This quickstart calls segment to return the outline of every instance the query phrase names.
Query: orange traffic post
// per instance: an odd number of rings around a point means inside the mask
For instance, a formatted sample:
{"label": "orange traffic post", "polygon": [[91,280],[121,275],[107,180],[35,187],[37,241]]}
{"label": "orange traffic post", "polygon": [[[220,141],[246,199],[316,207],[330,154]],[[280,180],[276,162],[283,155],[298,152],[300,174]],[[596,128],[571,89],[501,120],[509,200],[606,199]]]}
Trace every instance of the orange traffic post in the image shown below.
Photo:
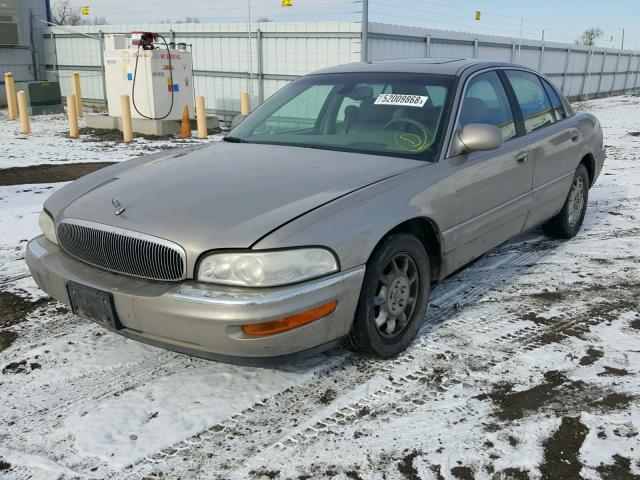
{"label": "orange traffic post", "polygon": [[71,74],[72,88],[72,92],[76,98],[77,116],[83,118],[83,103],[81,93],[80,82],[80,78],[79,73],[75,72]]}
{"label": "orange traffic post", "polygon": [[196,107],[197,121],[198,135],[200,139],[206,139],[207,137],[206,113],[205,108],[205,100],[203,96],[196,96]]}
{"label": "orange traffic post", "polygon": [[27,95],[24,91],[19,91],[17,94],[17,98],[19,114],[21,125],[21,129],[23,134],[29,134],[31,131],[30,127],[29,110]]}
{"label": "orange traffic post", "polygon": [[121,95],[121,111],[122,121],[123,141],[126,143],[130,143],[133,139],[132,119],[131,115],[130,98],[128,95]]}
{"label": "orange traffic post", "polygon": [[76,99],[75,95],[71,95],[67,96],[67,110],[69,121],[69,134],[70,138],[75,139],[79,138],[79,132],[77,112]]}
{"label": "orange traffic post", "polygon": [[241,92],[241,115],[248,115],[250,112],[250,101],[248,92]]}
{"label": "orange traffic post", "polygon": [[189,115],[189,110],[187,105],[185,105],[183,111],[182,119],[181,124],[179,135],[182,138],[187,138],[191,137],[191,129]]}
{"label": "orange traffic post", "polygon": [[4,76],[5,84],[6,95],[7,99],[9,120],[14,120],[18,118],[18,112],[16,95],[15,90],[14,75],[10,72],[6,72]]}

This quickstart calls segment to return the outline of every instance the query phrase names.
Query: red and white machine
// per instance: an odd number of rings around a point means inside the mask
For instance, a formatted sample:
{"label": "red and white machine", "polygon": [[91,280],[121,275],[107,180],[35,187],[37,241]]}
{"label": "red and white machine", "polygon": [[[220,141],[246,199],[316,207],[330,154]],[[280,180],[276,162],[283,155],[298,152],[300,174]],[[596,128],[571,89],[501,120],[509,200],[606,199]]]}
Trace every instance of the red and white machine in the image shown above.
{"label": "red and white machine", "polygon": [[121,95],[129,95],[131,100],[131,112],[133,118],[180,120],[185,105],[189,107],[190,114],[194,113],[192,61],[191,53],[185,50],[168,48],[155,34],[148,32],[135,32],[130,39],[123,35],[108,35],[105,40],[105,78],[109,116],[121,117]]}

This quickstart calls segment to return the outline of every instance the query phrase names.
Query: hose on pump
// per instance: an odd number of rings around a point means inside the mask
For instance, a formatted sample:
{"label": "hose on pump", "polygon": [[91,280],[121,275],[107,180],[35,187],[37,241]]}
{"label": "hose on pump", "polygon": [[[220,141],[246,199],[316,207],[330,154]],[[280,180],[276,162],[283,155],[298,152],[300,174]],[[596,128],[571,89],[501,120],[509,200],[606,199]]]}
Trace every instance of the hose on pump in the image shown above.
{"label": "hose on pump", "polygon": [[[141,40],[138,46],[133,76],[132,93],[132,103],[135,110],[138,114],[144,118],[152,120],[162,120],[168,117],[172,111],[174,103],[174,98],[173,79],[171,85],[171,101],[169,109],[165,115],[158,117],[153,117],[143,114],[138,108],[135,101],[135,90],[139,57],[140,49],[143,43]],[[169,66],[169,75],[173,77],[173,70],[172,66],[170,48],[163,35],[157,34],[157,36],[161,38],[166,48]]]}

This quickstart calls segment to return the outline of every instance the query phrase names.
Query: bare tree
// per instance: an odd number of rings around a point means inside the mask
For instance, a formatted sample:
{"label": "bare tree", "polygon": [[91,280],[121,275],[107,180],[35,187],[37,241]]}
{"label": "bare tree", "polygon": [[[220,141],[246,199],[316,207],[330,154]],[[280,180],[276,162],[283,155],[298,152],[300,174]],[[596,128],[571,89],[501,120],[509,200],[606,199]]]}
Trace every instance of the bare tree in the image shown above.
{"label": "bare tree", "polygon": [[102,16],[98,17],[94,17],[93,19],[82,20],[81,23],[83,25],[93,25],[97,26],[102,25],[108,25],[108,22],[106,18]]}
{"label": "bare tree", "polygon": [[106,17],[102,16],[100,17],[95,17],[92,22],[93,25],[108,25],[108,21],[107,21]]}
{"label": "bare tree", "polygon": [[576,40],[575,43],[587,46],[594,46],[597,39],[602,36],[603,32],[599,27],[592,27],[592,28],[585,30],[581,36],[581,37]]}
{"label": "bare tree", "polygon": [[173,21],[171,21],[167,20],[166,23],[174,23],[178,24],[187,23],[200,23],[200,21],[197,17],[193,17],[187,16],[184,20],[180,19]]}
{"label": "bare tree", "polygon": [[56,0],[51,11],[52,18],[52,22],[57,25],[80,25],[82,22],[82,17],[80,9],[71,5],[69,0]]}

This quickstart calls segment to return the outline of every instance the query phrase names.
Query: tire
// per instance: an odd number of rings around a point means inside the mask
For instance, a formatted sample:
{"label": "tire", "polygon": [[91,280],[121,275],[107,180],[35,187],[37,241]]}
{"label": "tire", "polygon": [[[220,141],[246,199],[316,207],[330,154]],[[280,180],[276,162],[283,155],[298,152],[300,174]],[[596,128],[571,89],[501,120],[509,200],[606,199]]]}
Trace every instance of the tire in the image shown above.
{"label": "tire", "polygon": [[347,340],[347,346],[357,352],[383,358],[391,358],[406,349],[416,336],[425,317],[431,282],[430,268],[428,255],[422,243],[413,235],[401,233],[390,235],[378,246],[369,259],[352,329]]}
{"label": "tire", "polygon": [[583,222],[588,202],[589,184],[589,175],[584,165],[580,164],[576,170],[570,189],[562,209],[558,214],[542,225],[542,229],[545,234],[553,238],[566,239],[574,237],[579,231]]}

